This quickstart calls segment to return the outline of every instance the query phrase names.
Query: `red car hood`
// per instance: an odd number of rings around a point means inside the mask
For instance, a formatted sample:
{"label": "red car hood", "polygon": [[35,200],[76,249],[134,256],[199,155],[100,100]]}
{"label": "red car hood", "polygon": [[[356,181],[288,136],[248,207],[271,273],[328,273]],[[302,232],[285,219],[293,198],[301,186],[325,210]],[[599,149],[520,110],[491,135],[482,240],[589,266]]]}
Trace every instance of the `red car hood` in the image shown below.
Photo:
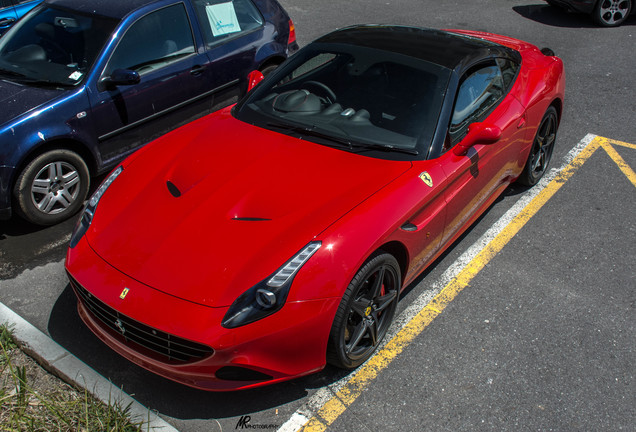
{"label": "red car hood", "polygon": [[86,237],[95,252],[117,269],[140,282],[177,297],[208,306],[228,306],[243,292],[272,273],[331,224],[408,169],[411,162],[387,161],[353,154],[248,125],[233,118],[225,110],[185,126],[153,142],[125,162],[123,172],[103,196]]}

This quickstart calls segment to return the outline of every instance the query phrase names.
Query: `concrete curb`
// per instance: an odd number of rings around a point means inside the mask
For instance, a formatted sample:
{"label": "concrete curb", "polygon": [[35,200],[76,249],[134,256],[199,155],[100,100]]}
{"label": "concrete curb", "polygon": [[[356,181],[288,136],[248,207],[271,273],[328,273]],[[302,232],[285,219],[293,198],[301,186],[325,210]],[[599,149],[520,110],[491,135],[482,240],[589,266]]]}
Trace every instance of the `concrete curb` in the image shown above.
{"label": "concrete curb", "polygon": [[67,351],[45,334],[0,302],[0,324],[6,324],[11,327],[16,342],[24,352],[35,359],[45,369],[78,388],[83,388],[105,403],[117,403],[124,407],[130,405],[130,414],[133,421],[144,421],[144,427],[147,431],[158,432],[178,432],[178,430],[147,408]]}

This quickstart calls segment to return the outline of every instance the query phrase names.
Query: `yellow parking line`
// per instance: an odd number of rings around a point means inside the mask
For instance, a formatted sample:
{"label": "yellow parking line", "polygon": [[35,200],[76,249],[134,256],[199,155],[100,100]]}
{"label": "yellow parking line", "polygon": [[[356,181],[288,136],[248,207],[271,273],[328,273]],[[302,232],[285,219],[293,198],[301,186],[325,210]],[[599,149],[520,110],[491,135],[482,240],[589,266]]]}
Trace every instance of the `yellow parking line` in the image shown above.
{"label": "yellow parking line", "polygon": [[596,136],[565,168],[561,170],[551,182],[533,199],[526,206],[451,282],[446,285],[438,295],[400,330],[392,339],[355,373],[351,379],[329,400],[319,410],[301,429],[306,432],[323,431],[335,421],[358,397],[375,377],[384,369],[423,331],[493,258],[572,176],[598,148],[603,147],[635,186],[634,172],[611,146],[618,145],[636,149],[632,144],[613,141]]}
{"label": "yellow parking line", "polygon": [[629,148],[636,150],[636,145],[609,140],[602,138],[601,141],[601,146],[608,154],[613,161],[617,164],[619,168],[636,188],[636,173],[631,168],[619,154],[613,146],[613,145],[617,145]]}

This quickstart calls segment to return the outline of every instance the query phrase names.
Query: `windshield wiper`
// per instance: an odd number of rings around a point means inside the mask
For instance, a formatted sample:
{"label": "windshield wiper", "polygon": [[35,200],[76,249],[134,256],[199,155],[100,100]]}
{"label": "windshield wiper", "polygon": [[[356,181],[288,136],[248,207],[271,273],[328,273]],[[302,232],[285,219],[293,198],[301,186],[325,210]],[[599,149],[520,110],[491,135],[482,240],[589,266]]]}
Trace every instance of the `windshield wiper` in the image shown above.
{"label": "windshield wiper", "polygon": [[23,78],[24,78],[28,77],[24,74],[14,71],[8,69],[0,68],[0,74],[2,74],[8,76]]}
{"label": "windshield wiper", "polygon": [[388,152],[395,152],[404,153],[412,155],[417,155],[419,154],[417,150],[412,148],[399,147],[388,144],[368,143],[365,143],[356,145],[356,152],[358,153],[369,150],[378,150]]}
{"label": "windshield wiper", "polygon": [[353,145],[351,141],[344,138],[337,137],[315,130],[315,126],[309,127],[296,126],[287,124],[279,123],[268,122],[266,125],[269,127],[274,128],[285,131],[289,131],[294,132],[298,134],[303,135],[320,138],[339,144],[346,146],[348,149],[352,149]]}

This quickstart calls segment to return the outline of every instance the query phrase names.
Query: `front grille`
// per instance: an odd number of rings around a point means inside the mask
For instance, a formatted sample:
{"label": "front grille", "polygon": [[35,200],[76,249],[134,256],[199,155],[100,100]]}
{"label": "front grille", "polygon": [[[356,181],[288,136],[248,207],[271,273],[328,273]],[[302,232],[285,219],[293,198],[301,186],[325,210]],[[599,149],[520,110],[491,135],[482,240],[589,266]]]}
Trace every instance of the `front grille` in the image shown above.
{"label": "front grille", "polygon": [[121,340],[129,345],[136,344],[160,355],[158,359],[172,363],[186,363],[199,360],[213,354],[214,350],[208,346],[190,341],[158,330],[137,321],[118,312],[98,299],[94,296],[69,275],[71,285],[79,299],[88,311]]}

